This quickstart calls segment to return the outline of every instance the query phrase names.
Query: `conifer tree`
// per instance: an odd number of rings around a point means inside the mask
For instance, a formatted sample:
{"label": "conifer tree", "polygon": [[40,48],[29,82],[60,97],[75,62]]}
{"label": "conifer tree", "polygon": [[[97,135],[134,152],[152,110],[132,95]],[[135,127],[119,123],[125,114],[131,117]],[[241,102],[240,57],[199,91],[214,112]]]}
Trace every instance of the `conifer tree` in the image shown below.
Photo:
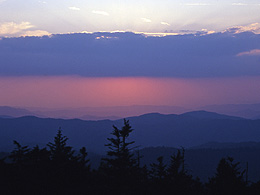
{"label": "conifer tree", "polygon": [[54,138],[54,143],[49,142],[47,145],[49,147],[50,151],[50,156],[52,161],[59,163],[63,163],[67,161],[73,160],[74,158],[73,156],[74,152],[70,146],[67,146],[67,142],[68,138],[67,137],[62,135],[61,129],[60,127],[57,134]]}
{"label": "conifer tree", "polygon": [[28,154],[27,154],[31,164],[40,164],[49,163],[50,159],[50,152],[45,148],[40,149],[38,145],[36,145],[33,149],[28,152]]}
{"label": "conifer tree", "polygon": [[179,176],[177,175],[182,175],[186,173],[184,161],[184,154],[185,150],[183,148],[182,151],[178,149],[176,156],[175,154],[171,156],[171,159],[169,167],[167,170],[167,173],[170,178],[173,178]]}
{"label": "conifer tree", "polygon": [[150,174],[151,184],[151,190],[150,194],[166,194],[167,192],[166,186],[167,188],[167,186],[165,182],[166,176],[166,169],[167,165],[163,163],[163,156],[161,156],[157,158],[157,162],[155,163],[150,164],[151,168]]}
{"label": "conifer tree", "polygon": [[131,126],[130,125],[128,120],[124,119],[124,125],[121,130],[116,127],[117,126],[113,126],[114,130],[111,134],[115,137],[113,138],[107,138],[107,140],[111,142],[109,143],[104,146],[108,146],[109,150],[106,154],[111,158],[106,158],[104,159],[107,163],[109,167],[115,170],[122,171],[122,170],[126,171],[132,168],[136,165],[136,160],[133,156],[135,155],[130,151],[134,148],[129,148],[129,144],[130,145],[136,142],[133,142],[135,141],[127,142],[127,137],[128,139],[129,135],[133,130]]}
{"label": "conifer tree", "polygon": [[166,166],[163,162],[163,156],[161,156],[157,158],[157,163],[152,163],[151,166],[151,173],[150,171],[152,179],[158,180],[161,181],[166,177],[166,168],[167,164]]}
{"label": "conifer tree", "polygon": [[185,152],[184,148],[180,149],[182,150],[178,149],[177,154],[172,154],[170,164],[167,170],[167,174],[165,182],[167,183],[167,192],[171,194],[171,193],[182,194],[187,194],[191,195],[196,194],[201,195],[203,192],[203,188],[199,180],[194,180],[192,177],[185,168]]}
{"label": "conifer tree", "polygon": [[234,164],[234,159],[230,157],[226,157],[228,158],[222,158],[219,163],[217,169],[215,176],[209,179],[209,183],[207,185],[209,190],[209,194],[221,194],[225,195],[230,194],[237,194],[237,195],[241,194],[245,194],[246,184],[244,180],[243,175],[246,171],[240,171],[239,162],[235,163]]}
{"label": "conifer tree", "polygon": [[109,189],[105,190],[110,192],[108,193],[123,194],[127,194],[138,190],[138,178],[139,170],[134,155],[131,151],[134,149],[129,147],[136,142],[132,141],[128,141],[128,137],[133,130],[129,123],[129,121],[124,119],[124,126],[120,129],[113,125],[114,131],[111,133],[114,137],[106,139],[111,143],[105,144],[110,149],[107,153],[108,157],[103,159],[103,162],[100,167],[100,171],[104,173],[106,178],[105,185]]}
{"label": "conifer tree", "polygon": [[87,154],[86,149],[83,147],[80,151],[80,155],[74,155],[74,151],[71,146],[68,146],[67,143],[68,138],[62,135],[61,129],[60,127],[57,134],[54,138],[54,143],[49,142],[47,145],[50,149],[51,169],[52,169],[51,174],[50,184],[54,190],[54,194],[80,194],[80,193],[84,187],[87,188],[89,187],[88,183],[84,183],[89,176],[89,166],[85,166],[88,162],[87,158],[86,160]]}
{"label": "conifer tree", "polygon": [[16,148],[12,151],[10,156],[9,157],[13,162],[15,164],[20,165],[26,163],[27,159],[27,155],[30,150],[28,147],[29,146],[20,146],[22,145],[18,143],[18,142],[14,140],[13,142],[16,146]]}

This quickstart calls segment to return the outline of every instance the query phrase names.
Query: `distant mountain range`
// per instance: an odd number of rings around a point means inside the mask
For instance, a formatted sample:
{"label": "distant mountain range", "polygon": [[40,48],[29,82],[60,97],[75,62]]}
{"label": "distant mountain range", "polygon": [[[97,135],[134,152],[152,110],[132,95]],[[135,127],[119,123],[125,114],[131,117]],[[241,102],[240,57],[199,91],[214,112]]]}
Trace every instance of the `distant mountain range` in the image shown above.
{"label": "distant mountain range", "polygon": [[236,149],[251,148],[255,148],[260,149],[260,142],[255,142],[252,141],[248,142],[240,142],[236,143],[232,142],[210,142],[196,146],[191,147],[188,149]]}
{"label": "distant mountain range", "polygon": [[[135,117],[129,117],[130,123],[134,129],[129,139],[136,141],[136,145],[140,145],[142,147],[157,146],[178,147],[182,146],[186,147],[190,147],[203,144],[209,142],[247,142],[251,141],[260,142],[260,120],[250,120],[241,118],[203,111],[196,111],[179,115],[173,114],[165,115],[157,113],[147,114]],[[120,127],[124,124],[122,119],[113,121],[109,120],[90,121],[86,121],[78,119],[62,119],[40,118],[29,116],[17,118],[0,118],[0,148],[5,149],[12,147],[12,141],[15,140],[24,144],[45,144],[52,140],[60,126],[63,130],[63,134],[69,137],[69,144],[77,148],[84,146],[90,151],[102,153],[107,149],[103,145],[107,143],[107,138],[111,137],[112,125]]]}
{"label": "distant mountain range", "polygon": [[228,115],[241,117],[251,119],[260,119],[260,104],[228,104],[224,105],[211,105],[198,108],[206,111],[215,112]]}
{"label": "distant mountain range", "polygon": [[198,119],[228,119],[237,120],[241,120],[244,118],[232,116],[221,114],[216,113],[212,112],[204,111],[205,110],[201,110],[199,111],[195,111],[189,112],[182,114],[181,115],[181,116],[188,117],[192,117]]}
{"label": "distant mountain range", "polygon": [[139,105],[134,105],[132,106],[122,106],[100,107],[84,107],[80,108],[58,109],[37,109],[29,109],[33,111],[33,112],[47,116],[51,118],[58,118],[69,119],[76,118],[84,120],[102,120],[106,119],[115,120],[126,117],[132,116],[136,116],[144,114],[149,113],[157,112],[165,114],[180,114],[184,112],[187,112],[188,110],[184,108],[175,106],[161,106]]}
{"label": "distant mountain range", "polygon": [[[181,114],[167,114],[151,113],[127,118],[134,130],[129,137],[129,141],[134,140],[136,146],[140,146],[141,164],[151,165],[160,156],[164,156],[164,162],[169,164],[170,156],[176,152],[176,148],[185,147],[185,152],[186,168],[194,177],[198,176],[203,182],[207,181],[208,177],[212,177],[215,173],[218,162],[222,157],[233,156],[236,162],[241,162],[240,168],[245,169],[248,162],[249,167],[249,181],[258,181],[260,176],[260,168],[259,164],[260,160],[260,120],[254,120],[231,116],[205,111],[194,111]],[[123,124],[123,120],[106,120],[88,121],[77,119],[65,119],[39,118],[34,116],[10,117],[3,114],[0,118],[0,152],[5,151],[11,151],[14,147],[13,140],[16,140],[23,145],[29,145],[31,148],[37,144],[41,147],[45,147],[48,142],[52,142],[58,128],[61,127],[63,134],[69,138],[68,144],[77,149],[83,146],[87,148],[91,162],[93,168],[97,168],[104,153],[108,150],[104,145],[108,143],[107,138],[112,137],[111,133],[113,129],[112,124],[120,128]],[[20,108],[20,114],[34,114]],[[11,115],[14,110],[6,108]],[[6,156],[6,153],[0,153],[0,157]]]}
{"label": "distant mountain range", "polygon": [[161,106],[139,105],[135,105],[131,106],[122,106],[100,107],[93,107],[71,108],[56,109],[42,108],[19,108],[4,106],[0,106],[0,115],[5,116],[13,117],[30,116],[35,116],[45,118],[49,118],[72,119],[76,118],[84,120],[102,120],[106,119],[115,120],[126,117],[132,116],[136,116],[144,114],[149,113],[157,112],[165,114],[180,114],[188,111],[189,110],[181,107],[173,106]]}
{"label": "distant mountain range", "polygon": [[17,108],[5,106],[0,106],[0,117],[12,117],[31,116],[35,116],[45,118],[75,119],[76,118],[84,120],[102,120],[106,119],[115,120],[126,117],[142,115],[148,113],[174,114],[180,114],[192,111],[200,110],[204,110],[210,112],[215,112],[221,114],[238,117],[250,119],[260,119],[260,104],[228,104],[226,105],[210,105],[191,109],[175,106],[161,106],[143,105],[123,106],[101,107],[93,107],[71,108],[56,109],[40,108]]}
{"label": "distant mountain range", "polygon": [[6,106],[0,106],[0,117],[3,118],[13,117],[30,116],[36,116],[36,114],[32,112],[31,112],[28,110],[21,108],[17,108]]}

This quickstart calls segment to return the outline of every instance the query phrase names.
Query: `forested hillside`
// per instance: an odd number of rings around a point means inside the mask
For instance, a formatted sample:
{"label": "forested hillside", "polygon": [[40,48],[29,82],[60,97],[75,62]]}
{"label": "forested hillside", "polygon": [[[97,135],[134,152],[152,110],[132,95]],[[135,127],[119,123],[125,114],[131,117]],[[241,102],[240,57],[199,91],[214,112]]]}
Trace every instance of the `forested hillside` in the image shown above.
{"label": "forested hillside", "polygon": [[[201,112],[196,112],[179,115],[164,115],[157,113],[143,115],[129,118],[135,130],[132,134],[131,139],[135,140],[137,145],[141,145],[141,148],[154,146],[181,147],[190,147],[214,141],[223,142],[235,142],[260,141],[260,120],[249,120],[235,117],[199,111]],[[43,145],[49,142],[55,135],[57,128],[62,127],[64,133],[71,139],[67,142],[74,147],[79,148],[83,146],[87,147],[91,152],[102,153],[106,151],[104,144],[106,144],[106,138],[109,137],[110,131],[113,124],[120,125],[123,119],[114,121],[109,120],[93,121],[85,121],[77,119],[66,120],[60,119],[29,117],[23,117],[19,118],[0,118],[0,148],[11,151],[13,139],[18,140],[23,144],[32,146],[36,144]]]}

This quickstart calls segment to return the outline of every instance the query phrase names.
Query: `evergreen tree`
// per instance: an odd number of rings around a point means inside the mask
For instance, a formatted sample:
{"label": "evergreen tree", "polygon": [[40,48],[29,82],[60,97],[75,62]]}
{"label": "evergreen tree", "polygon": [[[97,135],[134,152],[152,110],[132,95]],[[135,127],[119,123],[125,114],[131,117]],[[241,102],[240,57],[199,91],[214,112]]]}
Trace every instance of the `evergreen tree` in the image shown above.
{"label": "evergreen tree", "polygon": [[167,193],[170,194],[174,193],[177,194],[185,194],[190,195],[195,194],[199,195],[203,194],[203,188],[201,183],[198,179],[194,180],[192,177],[192,175],[188,174],[187,170],[185,168],[185,152],[184,148],[180,149],[182,150],[178,149],[177,154],[172,154],[170,164],[167,170],[167,177],[165,182],[167,183]]}
{"label": "evergreen tree", "polygon": [[27,155],[30,150],[28,147],[29,146],[21,146],[18,142],[14,140],[13,142],[16,146],[16,148],[12,151],[10,156],[8,157],[12,160],[14,164],[19,165],[25,164],[27,160],[28,160]]}
{"label": "evergreen tree", "polygon": [[215,176],[209,179],[209,183],[207,185],[209,192],[209,194],[223,195],[234,194],[240,195],[241,194],[245,194],[246,184],[243,178],[243,175],[245,171],[240,171],[239,162],[235,163],[234,164],[234,159],[230,157],[226,157],[228,158],[222,158],[219,163],[217,169]]}
{"label": "evergreen tree", "polygon": [[62,135],[61,129],[60,127],[57,134],[54,138],[54,143],[49,142],[47,145],[49,147],[50,151],[50,157],[53,162],[60,163],[64,163],[72,160],[75,159],[73,155],[74,153],[74,152],[70,146],[67,146],[67,142],[68,138],[67,137]]}
{"label": "evergreen tree", "polygon": [[54,142],[52,143],[50,142],[46,145],[50,148],[51,169],[49,183],[52,193],[57,194],[72,194],[73,192],[78,193],[76,190],[82,190],[82,181],[84,181],[86,176],[86,171],[87,170],[83,169],[82,163],[86,156],[85,150],[81,150],[84,154],[80,162],[79,156],[75,156],[72,147],[67,145],[68,138],[62,135],[61,129],[60,127],[57,134],[54,138]]}
{"label": "evergreen tree", "polygon": [[136,159],[134,158],[134,154],[130,151],[134,148],[129,148],[129,144],[130,145],[136,142],[132,141],[127,143],[127,139],[129,135],[133,130],[129,123],[129,121],[124,119],[124,125],[121,130],[116,127],[117,126],[113,126],[114,130],[111,134],[115,136],[115,138],[107,138],[107,140],[111,142],[110,143],[105,145],[106,146],[110,149],[107,153],[107,155],[111,158],[107,158],[103,159],[107,162],[107,164],[110,168],[115,170],[119,172],[124,172],[129,170],[134,167],[135,167],[136,163]]}
{"label": "evergreen tree", "polygon": [[79,152],[80,152],[80,156],[79,154],[78,159],[79,164],[83,167],[85,167],[89,170],[90,169],[89,160],[90,159],[87,159],[88,152],[87,154],[86,149],[85,147],[82,147]]}
{"label": "evergreen tree", "polygon": [[38,145],[37,144],[34,148],[27,153],[28,158],[30,162],[30,164],[35,165],[46,164],[50,162],[50,153],[46,148],[40,149]]}
{"label": "evergreen tree", "polygon": [[185,150],[183,148],[182,151],[178,149],[176,156],[175,154],[171,156],[171,159],[169,167],[167,170],[167,175],[172,179],[173,179],[178,176],[181,175],[187,174],[186,173],[187,171],[185,170],[184,157]]}
{"label": "evergreen tree", "polygon": [[132,152],[133,148],[130,148],[130,145],[134,144],[134,141],[128,141],[128,137],[133,130],[129,123],[129,121],[124,119],[124,126],[120,129],[113,125],[114,131],[111,133],[114,137],[106,139],[111,143],[105,144],[110,149],[107,153],[108,158],[104,158],[100,168],[100,171],[105,173],[107,190],[110,193],[115,193],[128,194],[134,191],[138,188],[137,182],[138,182],[139,171],[136,160]]}
{"label": "evergreen tree", "polygon": [[166,174],[166,169],[167,165],[163,163],[163,156],[161,156],[157,158],[157,162],[155,163],[150,164],[151,169],[150,174],[151,185],[150,183],[151,189],[150,194],[166,194],[167,192],[167,186],[165,182]]}
{"label": "evergreen tree", "polygon": [[166,166],[163,162],[163,156],[161,156],[157,158],[157,163],[153,163],[149,166],[151,166],[151,170],[150,175],[153,180],[160,181],[160,182],[164,180],[166,176],[166,170],[167,164]]}

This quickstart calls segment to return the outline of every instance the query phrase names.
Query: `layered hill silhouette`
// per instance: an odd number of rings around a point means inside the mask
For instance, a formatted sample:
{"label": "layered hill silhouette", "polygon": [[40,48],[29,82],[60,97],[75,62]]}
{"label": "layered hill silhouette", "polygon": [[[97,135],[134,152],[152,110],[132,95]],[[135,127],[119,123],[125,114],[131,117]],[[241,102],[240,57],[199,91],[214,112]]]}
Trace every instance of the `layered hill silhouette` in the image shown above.
{"label": "layered hill silhouette", "polygon": [[0,106],[0,117],[3,118],[21,117],[24,116],[35,116],[36,114],[26,109],[21,108],[17,108],[6,106]]}
{"label": "layered hill silhouette", "polygon": [[74,119],[76,118],[84,120],[103,120],[107,119],[112,120],[117,120],[125,117],[134,116],[138,116],[147,113],[152,113],[157,112],[165,114],[173,114],[171,113],[180,114],[188,111],[188,109],[176,106],[167,106],[145,105],[132,105],[130,106],[119,106],[97,107],[91,107],[69,108],[40,108],[42,107],[36,108],[32,107],[30,108],[19,108],[7,106],[0,106],[0,118],[7,117],[14,117],[31,116],[35,116],[43,118],[53,118],[70,119]]}
{"label": "layered hill silhouette", "polygon": [[[251,141],[260,142],[260,120],[251,120],[208,112],[202,111],[196,111],[178,115],[173,114],[167,115],[156,113],[147,114],[134,117],[129,117],[130,123],[134,130],[130,138],[136,142],[136,146],[145,147],[156,146],[179,147],[190,147],[203,144],[209,142],[246,142]],[[55,135],[58,128],[61,127],[64,133],[69,139],[68,143],[74,147],[79,147],[86,146],[88,151],[101,153],[106,150],[105,145],[114,125],[121,127],[123,123],[122,119],[113,121],[109,120],[91,121],[87,121],[76,119],[65,120],[63,119],[39,118],[30,116],[17,118],[0,118],[0,150],[12,149],[12,144],[13,140],[17,140],[22,144],[27,144],[31,145],[48,143]]]}
{"label": "layered hill silhouette", "polygon": [[[197,108],[186,108],[175,106],[166,106],[144,105],[121,106],[99,107],[91,107],[69,108],[32,108],[19,108],[7,106],[0,106],[0,117],[13,117],[32,116],[53,118],[72,119],[76,118],[84,120],[106,120],[104,119],[116,120],[125,117],[134,116],[138,116],[147,113],[156,113],[156,112],[164,114],[180,114],[196,110],[204,110],[208,112],[213,112],[218,113],[222,115],[226,115],[240,117],[250,119],[260,119],[260,104],[228,104],[224,105],[210,105]],[[209,117],[208,115],[204,117]]]}
{"label": "layered hill silhouette", "polygon": [[259,103],[257,104],[235,104],[217,105],[210,105],[199,108],[207,111],[220,113],[229,115],[252,119],[260,119],[260,105]]}
{"label": "layered hill silhouette", "polygon": [[[248,170],[248,178],[250,182],[255,182],[259,180],[260,174],[260,165],[259,163],[260,159],[259,152],[260,154],[260,149],[259,147],[260,143],[254,143],[259,146],[253,147],[244,143],[238,144],[237,143],[236,148],[225,148],[227,143],[219,143],[219,146],[222,145],[222,147],[218,149],[207,148],[199,149],[185,149],[185,164],[187,171],[195,177],[199,177],[202,182],[207,182],[209,177],[212,177],[216,172],[216,168],[218,163],[221,158],[230,156],[234,158],[238,162],[240,162],[240,166],[241,170],[245,170],[248,164],[249,169]],[[145,164],[149,167],[152,162],[155,162],[159,155],[164,157],[164,163],[168,164],[170,161],[170,156],[178,151],[176,148],[168,147],[148,147],[140,150],[140,155],[142,155],[141,163]]]}
{"label": "layered hill silhouette", "polygon": [[14,118],[26,116],[34,116],[44,118],[49,118],[72,119],[76,119],[74,118],[85,120],[107,120],[105,119],[113,120],[117,120],[125,117],[138,115],[142,115],[146,113],[151,113],[158,112],[166,114],[172,113],[179,114],[187,112],[187,109],[181,107],[173,106],[160,106],[138,105],[131,106],[122,106],[100,107],[93,107],[71,108],[51,108],[23,108],[7,106],[0,106],[0,118]]}

